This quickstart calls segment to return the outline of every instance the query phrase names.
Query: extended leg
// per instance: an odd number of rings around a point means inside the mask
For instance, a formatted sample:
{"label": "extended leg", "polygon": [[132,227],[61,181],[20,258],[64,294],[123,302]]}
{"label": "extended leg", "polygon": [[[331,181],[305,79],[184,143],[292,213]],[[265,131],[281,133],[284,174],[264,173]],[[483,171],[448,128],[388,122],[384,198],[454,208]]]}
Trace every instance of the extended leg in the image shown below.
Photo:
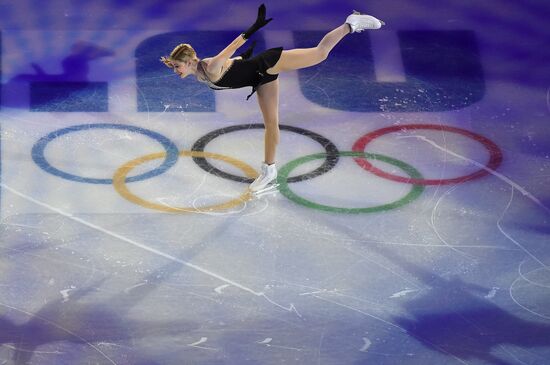
{"label": "extended leg", "polygon": [[267,70],[268,73],[272,74],[299,69],[316,65],[325,60],[331,51],[342,39],[346,35],[351,32],[361,32],[367,29],[380,29],[384,22],[372,16],[359,13],[354,11],[354,13],[347,17],[346,22],[342,25],[335,29],[325,35],[316,47],[310,48],[295,49],[282,52],[280,59],[275,66]]}
{"label": "extended leg", "polygon": [[351,31],[347,24],[344,24],[325,35],[316,47],[308,48],[295,49],[283,51],[279,60],[275,66],[266,71],[270,74],[277,74],[281,72],[289,71],[312,66],[317,64],[325,60],[332,49]]}

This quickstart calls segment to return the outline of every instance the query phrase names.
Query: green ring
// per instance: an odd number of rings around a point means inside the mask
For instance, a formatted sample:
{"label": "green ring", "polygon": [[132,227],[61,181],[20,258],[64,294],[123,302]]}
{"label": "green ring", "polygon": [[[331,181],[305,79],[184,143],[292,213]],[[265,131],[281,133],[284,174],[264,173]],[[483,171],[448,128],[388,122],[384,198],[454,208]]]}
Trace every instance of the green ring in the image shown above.
{"label": "green ring", "polygon": [[[422,185],[412,184],[412,188],[408,194],[402,198],[394,202],[378,206],[363,208],[342,208],[319,204],[305,199],[291,191],[287,182],[288,176],[297,166],[310,161],[327,157],[327,153],[319,153],[302,157],[289,162],[280,169],[277,180],[279,187],[279,191],[290,200],[301,205],[314,209],[330,212],[354,214],[365,213],[371,213],[385,211],[397,208],[407,204],[420,196],[424,189]],[[404,162],[382,155],[363,152],[341,151],[337,154],[342,157],[361,157],[378,160],[391,164],[399,168],[408,174],[411,178],[418,179],[422,179],[422,175],[414,168]]]}

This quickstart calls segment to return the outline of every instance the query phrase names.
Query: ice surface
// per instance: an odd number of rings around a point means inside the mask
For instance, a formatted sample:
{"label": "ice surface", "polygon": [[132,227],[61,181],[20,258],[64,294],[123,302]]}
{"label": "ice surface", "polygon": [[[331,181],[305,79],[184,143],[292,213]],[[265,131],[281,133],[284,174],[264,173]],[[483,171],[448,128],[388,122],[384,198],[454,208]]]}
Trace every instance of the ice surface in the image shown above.
{"label": "ice surface", "polygon": [[[280,123],[282,129],[277,161],[280,172],[291,161],[332,148],[348,153],[362,136],[390,126],[397,130],[374,138],[365,148],[373,167],[405,179],[416,169],[423,180],[443,180],[441,184],[417,185],[391,180],[360,168],[352,156],[319,156],[294,167],[288,177],[305,176],[302,181],[279,185],[280,191],[249,199],[246,182],[219,176],[187,155],[176,156],[213,131],[233,126],[244,126],[213,138],[204,148],[212,167],[242,179],[251,178],[263,160],[263,130],[252,126],[263,122],[254,96],[247,102],[248,89],[213,92],[191,80],[182,81],[156,61],[180,41],[192,39],[202,57],[236,34],[254,18],[257,4],[247,1],[229,6],[223,14],[212,14],[218,3],[178,2],[138,2],[130,8],[120,2],[45,5],[28,0],[16,6],[1,1],[2,70],[0,232],[0,364],[546,364],[550,355],[550,150],[547,6],[541,2],[505,5],[492,1],[466,6],[457,1],[429,2],[371,2],[368,10],[388,24],[371,40],[368,32],[347,36],[322,65],[280,75]],[[275,21],[258,34],[260,47],[315,45],[324,32],[337,25],[357,6],[346,0],[335,5],[321,2],[266,4]],[[462,182],[455,179],[478,172],[480,176]],[[325,138],[333,147],[312,138],[311,133]],[[319,176],[307,178],[317,168]]]}

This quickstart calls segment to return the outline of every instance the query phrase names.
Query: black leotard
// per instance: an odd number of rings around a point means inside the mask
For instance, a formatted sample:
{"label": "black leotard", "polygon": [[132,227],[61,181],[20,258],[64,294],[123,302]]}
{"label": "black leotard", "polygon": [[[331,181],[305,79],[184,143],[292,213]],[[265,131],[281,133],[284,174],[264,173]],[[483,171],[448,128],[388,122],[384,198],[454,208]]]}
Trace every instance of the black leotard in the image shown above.
{"label": "black leotard", "polygon": [[[249,59],[235,59],[231,65],[223,74],[219,80],[214,83],[206,77],[205,81],[209,87],[216,90],[240,88],[250,86],[253,88],[252,93],[247,97],[247,101],[252,96],[258,87],[263,84],[276,80],[279,76],[268,74],[266,71],[277,63],[284,48],[281,47],[269,49]],[[204,60],[198,63],[202,73],[206,76]]]}

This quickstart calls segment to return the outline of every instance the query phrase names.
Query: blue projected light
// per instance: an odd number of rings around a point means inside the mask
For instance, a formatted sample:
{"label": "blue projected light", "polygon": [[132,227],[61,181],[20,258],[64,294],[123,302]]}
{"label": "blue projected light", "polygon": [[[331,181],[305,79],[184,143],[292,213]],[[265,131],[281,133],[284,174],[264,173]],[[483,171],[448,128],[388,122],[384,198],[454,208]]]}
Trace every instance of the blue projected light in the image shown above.
{"label": "blue projected light", "polygon": [[[407,78],[407,82],[375,82],[374,64],[371,45],[369,37],[347,37],[338,46],[338,50],[319,66],[299,70],[300,86],[305,97],[315,103],[333,109],[360,112],[434,112],[455,110],[469,106],[482,99],[485,92],[484,76],[474,33],[470,31],[402,31],[398,33],[405,73]],[[296,47],[306,47],[323,36],[323,32],[309,31],[305,32],[294,32]]]}
{"label": "blue projected light", "polygon": [[[166,33],[151,37],[143,41],[136,49],[136,72],[138,91],[138,112],[179,112],[183,111],[198,112],[212,112],[216,111],[214,92],[204,84],[197,82],[193,76],[181,79],[162,63],[158,60],[162,56],[168,56],[174,47],[181,43],[189,43],[196,50],[199,58],[214,56],[232,42],[240,32],[236,31],[195,31],[191,32]],[[255,53],[265,50],[265,40],[258,34],[256,42]]]}
{"label": "blue projected light", "polygon": [[30,105],[31,111],[48,112],[104,112],[108,111],[108,84],[105,82],[31,82],[30,87]]}
{"label": "blue projected light", "polygon": [[36,142],[32,149],[32,157],[34,162],[45,171],[54,175],[71,181],[95,184],[112,184],[113,180],[111,179],[87,178],[67,173],[52,166],[47,160],[45,156],[45,149],[50,142],[60,136],[70,133],[78,131],[94,129],[114,129],[125,130],[145,135],[155,140],[161,144],[166,151],[166,156],[164,161],[158,168],[143,174],[127,178],[125,182],[132,182],[144,180],[161,174],[171,168],[177,161],[179,152],[177,146],[167,138],[158,133],[147,129],[131,126],[116,124],[82,124],[54,131],[50,133]]}
{"label": "blue projected light", "polygon": [[[90,81],[91,63],[99,59],[114,56],[114,51],[93,42],[81,39],[70,41],[70,51],[66,53],[57,48],[65,47],[64,40],[60,40],[58,47],[37,49],[22,62],[20,61],[14,68],[18,69],[27,63],[32,67],[32,71],[28,72],[12,73],[3,85],[3,106],[13,108],[28,108],[35,112],[108,112],[108,83],[104,81]],[[12,38],[20,42],[23,32],[13,32]],[[52,72],[52,65],[58,63],[60,72]],[[42,53],[47,53],[47,61],[42,58],[46,56]]]}

